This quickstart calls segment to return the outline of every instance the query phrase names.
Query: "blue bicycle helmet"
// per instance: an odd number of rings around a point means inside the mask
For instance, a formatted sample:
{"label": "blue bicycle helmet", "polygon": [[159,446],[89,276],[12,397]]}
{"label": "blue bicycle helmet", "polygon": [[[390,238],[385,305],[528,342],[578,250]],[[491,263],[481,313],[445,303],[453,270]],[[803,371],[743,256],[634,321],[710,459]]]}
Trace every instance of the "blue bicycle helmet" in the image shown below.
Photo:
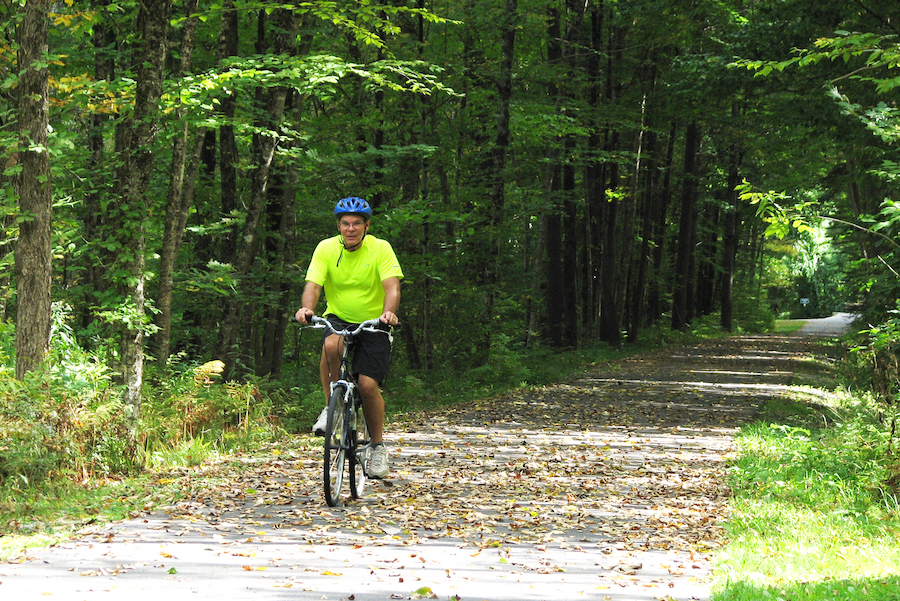
{"label": "blue bicycle helmet", "polygon": [[345,214],[357,214],[362,216],[367,220],[372,216],[372,208],[366,200],[358,197],[347,197],[338,201],[334,210],[334,215],[339,216]]}

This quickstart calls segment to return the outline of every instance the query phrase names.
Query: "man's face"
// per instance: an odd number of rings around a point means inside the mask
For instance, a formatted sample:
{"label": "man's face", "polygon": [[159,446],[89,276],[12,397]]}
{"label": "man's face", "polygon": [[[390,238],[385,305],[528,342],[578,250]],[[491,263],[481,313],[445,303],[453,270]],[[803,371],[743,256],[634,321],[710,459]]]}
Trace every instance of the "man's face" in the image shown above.
{"label": "man's face", "polygon": [[345,215],[340,217],[338,224],[339,231],[346,247],[352,247],[359,243],[367,230],[368,223],[363,217],[356,215]]}

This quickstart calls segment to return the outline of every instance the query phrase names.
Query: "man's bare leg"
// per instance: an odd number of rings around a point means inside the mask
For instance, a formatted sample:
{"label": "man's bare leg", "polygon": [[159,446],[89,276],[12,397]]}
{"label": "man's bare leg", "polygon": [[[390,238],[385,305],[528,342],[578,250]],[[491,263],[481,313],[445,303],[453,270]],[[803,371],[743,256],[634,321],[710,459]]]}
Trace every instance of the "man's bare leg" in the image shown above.
{"label": "man's bare leg", "polygon": [[360,374],[358,380],[360,394],[363,400],[363,407],[372,443],[377,445],[383,441],[383,426],[385,415],[385,405],[378,381],[366,375]]}
{"label": "man's bare leg", "polygon": [[340,360],[343,342],[339,335],[330,335],[324,340],[320,362],[320,371],[321,381],[327,405],[330,395],[330,387],[331,383],[339,378],[340,366]]}

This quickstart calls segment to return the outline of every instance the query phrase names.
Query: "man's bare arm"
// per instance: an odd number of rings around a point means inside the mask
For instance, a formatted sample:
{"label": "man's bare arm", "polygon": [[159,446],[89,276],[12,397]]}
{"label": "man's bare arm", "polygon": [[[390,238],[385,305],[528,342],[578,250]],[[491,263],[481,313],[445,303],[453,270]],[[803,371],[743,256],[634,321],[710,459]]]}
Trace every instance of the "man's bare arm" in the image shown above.
{"label": "man's bare arm", "polygon": [[380,318],[383,322],[393,326],[400,322],[396,314],[399,309],[400,299],[400,279],[397,277],[391,277],[382,281],[385,293],[383,314]]}
{"label": "man's bare arm", "polygon": [[295,317],[300,323],[304,324],[308,323],[308,318],[315,314],[315,308],[318,303],[320,297],[323,289],[321,285],[311,281],[307,281],[304,290],[301,301],[302,307],[296,312]]}

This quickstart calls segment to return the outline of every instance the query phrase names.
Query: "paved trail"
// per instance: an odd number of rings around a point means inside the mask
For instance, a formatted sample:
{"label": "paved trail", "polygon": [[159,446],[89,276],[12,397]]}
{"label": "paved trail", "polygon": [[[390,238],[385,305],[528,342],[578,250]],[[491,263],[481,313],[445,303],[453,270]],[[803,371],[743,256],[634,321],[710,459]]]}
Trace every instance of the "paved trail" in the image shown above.
{"label": "paved trail", "polygon": [[273,450],[226,466],[208,466],[184,480],[192,495],[188,501],[126,522],[83,532],[79,539],[42,551],[32,551],[0,567],[1,599],[246,599],[373,600],[425,598],[475,600],[707,600],[711,553],[721,545],[728,501],[722,473],[736,427],[751,419],[764,399],[783,394],[819,336],[835,335],[849,321],[846,315],[827,320],[815,320],[796,336],[738,337],[660,352],[600,367],[570,382],[514,396],[442,409],[390,425],[393,475],[387,483],[372,485],[365,499],[330,510],[321,499],[319,451],[298,445]]}

